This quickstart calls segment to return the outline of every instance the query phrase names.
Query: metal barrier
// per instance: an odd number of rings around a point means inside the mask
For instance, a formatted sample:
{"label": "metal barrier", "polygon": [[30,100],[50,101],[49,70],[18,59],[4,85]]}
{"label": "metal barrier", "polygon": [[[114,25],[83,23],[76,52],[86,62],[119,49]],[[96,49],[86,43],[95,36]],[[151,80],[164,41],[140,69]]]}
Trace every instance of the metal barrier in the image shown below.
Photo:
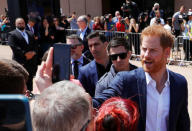
{"label": "metal barrier", "polygon": [[176,64],[182,66],[187,64],[188,63],[192,64],[190,63],[192,63],[191,59],[192,61],[192,41],[190,41],[188,37],[184,36],[177,36],[179,37],[175,38],[174,47],[172,49],[170,60],[169,64]]}
{"label": "metal barrier", "polygon": [[[122,37],[127,39],[130,44],[131,42],[132,55],[135,56],[139,56],[140,52],[140,33],[129,33],[114,31],[106,31],[96,30],[99,32],[105,35],[107,39],[107,41],[109,41],[115,37]],[[74,30],[69,29],[65,30],[67,31],[67,35],[76,34],[78,30]]]}

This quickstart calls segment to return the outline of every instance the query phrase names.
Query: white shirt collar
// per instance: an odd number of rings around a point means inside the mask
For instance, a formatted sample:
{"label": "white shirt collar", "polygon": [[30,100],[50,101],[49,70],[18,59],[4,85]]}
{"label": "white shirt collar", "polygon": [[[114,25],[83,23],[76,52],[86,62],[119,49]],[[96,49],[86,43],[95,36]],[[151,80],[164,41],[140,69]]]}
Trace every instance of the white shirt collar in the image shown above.
{"label": "white shirt collar", "polygon": [[[148,72],[145,72],[146,82],[148,86],[151,82],[155,82],[155,79],[154,81]],[[166,69],[168,77],[167,78],[166,83],[165,81],[165,86],[169,86],[170,84],[169,75],[169,71]]]}
{"label": "white shirt collar", "polygon": [[[83,64],[83,56],[80,57],[80,58],[75,61],[77,61],[82,64]],[[75,60],[72,58],[71,59],[71,63],[73,64]]]}

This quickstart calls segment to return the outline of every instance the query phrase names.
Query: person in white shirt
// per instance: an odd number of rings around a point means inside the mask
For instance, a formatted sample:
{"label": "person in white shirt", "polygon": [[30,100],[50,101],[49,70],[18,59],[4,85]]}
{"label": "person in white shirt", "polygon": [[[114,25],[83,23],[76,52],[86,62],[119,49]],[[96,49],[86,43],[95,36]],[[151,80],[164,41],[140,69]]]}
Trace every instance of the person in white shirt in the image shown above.
{"label": "person in white shirt", "polygon": [[138,126],[138,131],[190,131],[190,120],[188,110],[188,93],[187,82],[185,78],[181,75],[173,72],[167,69],[166,64],[169,57],[174,42],[173,35],[165,29],[160,25],[153,25],[147,27],[142,31],[141,36],[141,61],[142,67],[129,72],[119,72],[108,87],[99,95],[93,98],[93,106],[98,107],[106,100],[112,97],[116,96],[124,98],[131,98],[137,103],[139,107],[140,115]]}
{"label": "person in white shirt", "polygon": [[157,24],[158,25],[162,25],[163,26],[165,24],[164,19],[160,17],[160,12],[161,11],[157,10],[155,12],[155,16],[157,17],[152,18],[150,22],[150,25]]}

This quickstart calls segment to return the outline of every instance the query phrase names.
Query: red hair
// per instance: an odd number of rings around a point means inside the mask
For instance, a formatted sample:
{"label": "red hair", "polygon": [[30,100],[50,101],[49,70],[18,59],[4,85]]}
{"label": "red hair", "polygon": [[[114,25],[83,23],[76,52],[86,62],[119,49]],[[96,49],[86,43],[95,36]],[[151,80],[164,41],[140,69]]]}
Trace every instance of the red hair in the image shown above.
{"label": "red hair", "polygon": [[137,129],[138,119],[139,117],[138,108],[137,104],[129,99],[123,99],[119,97],[114,97],[105,101],[100,108],[98,113],[94,120],[94,127],[95,131],[112,131],[110,130],[119,131],[136,131]]}

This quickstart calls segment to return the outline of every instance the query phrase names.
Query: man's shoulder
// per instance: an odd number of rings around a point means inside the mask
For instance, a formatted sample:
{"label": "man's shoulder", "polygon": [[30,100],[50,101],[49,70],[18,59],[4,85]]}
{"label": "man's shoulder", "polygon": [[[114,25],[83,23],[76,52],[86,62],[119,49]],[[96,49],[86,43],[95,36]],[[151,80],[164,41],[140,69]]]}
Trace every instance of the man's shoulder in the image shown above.
{"label": "man's shoulder", "polygon": [[173,15],[173,17],[178,17],[179,14],[180,16],[180,12],[175,12]]}
{"label": "man's shoulder", "polygon": [[124,71],[117,73],[117,76],[121,78],[124,78],[131,81],[131,80],[136,78],[137,80],[139,78],[144,79],[145,77],[143,68],[139,68],[129,71]]}
{"label": "man's shoulder", "polygon": [[96,66],[95,60],[94,60],[89,63],[81,67],[80,70],[84,72],[84,71],[89,72],[87,71],[92,70],[93,67],[97,67]]}
{"label": "man's shoulder", "polygon": [[174,81],[175,79],[178,83],[183,82],[187,82],[186,78],[182,75],[178,73],[168,70],[169,72],[170,77],[174,78]]}
{"label": "man's shoulder", "polygon": [[18,33],[20,33],[15,29],[10,32],[9,33],[9,34],[13,34],[11,35]]}

